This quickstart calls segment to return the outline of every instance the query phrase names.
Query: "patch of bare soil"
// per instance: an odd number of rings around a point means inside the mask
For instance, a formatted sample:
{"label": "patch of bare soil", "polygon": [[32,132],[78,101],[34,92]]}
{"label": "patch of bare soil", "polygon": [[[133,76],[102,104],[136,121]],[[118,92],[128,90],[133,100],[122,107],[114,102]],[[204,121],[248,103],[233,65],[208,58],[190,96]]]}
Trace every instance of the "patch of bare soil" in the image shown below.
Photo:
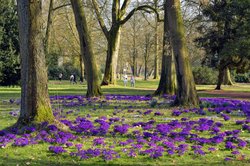
{"label": "patch of bare soil", "polygon": [[200,91],[200,93],[203,93],[217,95],[223,97],[233,98],[238,99],[250,100],[250,92],[239,92],[241,91],[237,92],[233,91],[215,90],[208,90],[206,91]]}

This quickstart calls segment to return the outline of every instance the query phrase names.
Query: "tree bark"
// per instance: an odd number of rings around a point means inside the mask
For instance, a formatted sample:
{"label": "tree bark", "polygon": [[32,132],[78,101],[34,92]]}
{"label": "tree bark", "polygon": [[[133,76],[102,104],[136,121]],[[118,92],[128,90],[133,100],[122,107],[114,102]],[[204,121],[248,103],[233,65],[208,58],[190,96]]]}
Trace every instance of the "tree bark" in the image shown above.
{"label": "tree bark", "polygon": [[145,66],[144,71],[144,80],[147,80],[147,71],[148,73],[147,62],[145,58],[144,64],[144,68]]}
{"label": "tree bark", "polygon": [[145,66],[144,71],[144,80],[148,80],[147,79],[148,75],[147,77],[148,70],[148,66],[147,62],[148,63],[149,56],[150,46],[151,48],[150,34],[148,33],[149,34],[145,34],[145,46],[144,61],[144,68]]}
{"label": "tree bark", "polygon": [[79,63],[80,67],[80,81],[83,82],[84,82],[84,77],[85,79],[84,72],[84,62],[83,57],[80,53],[79,58],[80,65]]}
{"label": "tree bark", "polygon": [[227,66],[224,70],[224,74],[223,83],[225,85],[233,85],[233,82],[231,78],[230,71],[228,67]]}
{"label": "tree bark", "polygon": [[171,41],[173,49],[176,65],[176,66],[178,89],[175,101],[175,105],[198,105],[199,101],[195,86],[194,80],[190,65],[186,42],[184,31],[184,27],[181,13],[180,2],[179,0],[166,0],[166,8],[165,8],[168,15],[168,24],[170,29]]}
{"label": "tree bark", "polygon": [[17,123],[21,125],[26,125],[32,123],[38,123],[46,121],[50,122],[54,121],[54,117],[52,111],[48,92],[47,75],[47,71],[45,59],[43,40],[42,27],[43,23],[42,14],[42,0],[33,0],[32,2],[25,0],[18,0],[17,3],[18,7],[19,37],[20,46],[21,62],[21,107],[20,116]]}
{"label": "tree bark", "polygon": [[140,77],[142,68],[142,64],[141,66],[140,64],[137,72],[137,75],[135,76]]}
{"label": "tree bark", "polygon": [[99,83],[99,78],[97,72],[97,67],[95,59],[92,48],[92,43],[87,25],[86,17],[84,11],[83,5],[81,0],[71,0],[71,2],[75,18],[76,25],[78,32],[80,40],[80,44],[81,52],[83,59],[86,72],[87,84],[87,92],[86,96],[89,97],[99,96],[102,95]]}
{"label": "tree bark", "polygon": [[221,86],[223,82],[224,74],[225,73],[223,69],[224,68],[219,68],[219,73],[217,82],[217,86],[216,86],[215,90],[221,90]]}
{"label": "tree bark", "polygon": [[121,28],[119,25],[116,25],[110,30],[108,40],[108,45],[107,56],[106,60],[104,76],[101,85],[117,84],[116,83],[116,77],[117,63],[119,51],[120,44]]}
{"label": "tree bark", "polygon": [[[164,30],[163,45],[162,62],[161,75],[159,84],[157,89],[154,93],[153,95],[158,96],[160,96],[166,94],[172,95],[176,94],[177,90],[176,74],[174,57],[173,52],[170,41],[170,34],[168,24],[168,20],[167,10],[165,8],[164,18]],[[166,4],[163,7],[166,8]]]}
{"label": "tree bark", "polygon": [[49,45],[48,47],[49,43],[50,33],[52,24],[52,20],[54,12],[53,8],[54,0],[50,0],[48,15],[46,29],[44,41],[44,45],[45,55],[47,56],[49,52]]}
{"label": "tree bark", "polygon": [[154,8],[148,5],[144,5],[136,7],[133,9],[127,14],[127,8],[128,8],[131,1],[132,0],[124,0],[121,6],[121,0],[112,0],[112,11],[111,13],[112,17],[111,28],[109,31],[108,29],[103,18],[102,19],[100,8],[99,8],[97,0],[92,0],[93,7],[94,7],[98,22],[104,34],[107,39],[108,43],[107,55],[105,69],[104,76],[101,85],[105,85],[114,84],[116,83],[116,73],[118,56],[120,43],[120,37],[122,25],[124,25],[133,15],[136,11],[141,10],[149,9],[150,10],[155,11]]}
{"label": "tree bark", "polygon": [[136,19],[137,18],[133,17],[132,27],[133,31],[133,46],[132,50],[133,48],[132,57],[132,72],[133,76],[136,76],[137,74],[137,56],[138,54],[136,46],[136,35],[137,31],[136,24]]}
{"label": "tree bark", "polygon": [[[153,79],[158,79],[159,77],[159,72],[158,74],[159,70],[158,60],[159,56],[158,57],[159,44],[158,29],[158,19],[156,15],[155,17],[155,34],[154,39],[155,37],[154,41],[155,40],[154,46],[155,48],[155,52],[154,56],[155,54],[154,61],[154,75]],[[155,0],[154,0],[155,8],[157,8],[157,2],[159,1]]]}

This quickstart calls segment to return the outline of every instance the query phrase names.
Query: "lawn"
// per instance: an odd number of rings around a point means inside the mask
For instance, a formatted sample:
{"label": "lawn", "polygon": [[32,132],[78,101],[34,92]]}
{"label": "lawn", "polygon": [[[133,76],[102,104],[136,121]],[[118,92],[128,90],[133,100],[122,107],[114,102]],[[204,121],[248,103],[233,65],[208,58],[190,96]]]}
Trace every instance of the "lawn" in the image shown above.
{"label": "lawn", "polygon": [[[86,91],[86,84],[70,85],[66,80],[61,83],[54,81],[50,81],[49,88],[54,114],[58,120],[60,120],[70,128],[69,132],[63,132],[59,131],[53,126],[48,126],[43,130],[38,132],[31,126],[26,128],[27,135],[18,135],[0,132],[0,165],[206,165],[249,165],[250,159],[249,143],[250,141],[250,129],[248,117],[250,114],[250,102],[241,100],[214,98],[215,96],[207,93],[203,90],[212,90],[215,86],[197,86],[202,102],[198,108],[186,108],[170,107],[170,103],[173,99],[172,95],[161,98],[147,96],[153,93],[157,86],[158,82],[152,80],[148,81],[136,81],[136,88],[129,87],[124,87],[120,80],[117,86],[102,87],[105,97],[88,100],[83,96]],[[0,87],[0,130],[12,125],[16,122],[20,105],[20,88],[17,87],[11,88]],[[222,87],[227,91],[232,91],[242,93],[249,93],[250,85],[238,85],[231,87]]]}

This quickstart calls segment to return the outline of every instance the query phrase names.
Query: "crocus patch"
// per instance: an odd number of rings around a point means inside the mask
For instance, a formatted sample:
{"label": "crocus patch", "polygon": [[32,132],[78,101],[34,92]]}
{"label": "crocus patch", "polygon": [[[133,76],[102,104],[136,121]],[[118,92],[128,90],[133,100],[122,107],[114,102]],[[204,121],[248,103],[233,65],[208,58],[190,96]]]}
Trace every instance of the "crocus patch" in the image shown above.
{"label": "crocus patch", "polygon": [[[202,156],[220,151],[228,151],[231,156],[223,158],[226,161],[237,159],[237,156],[242,155],[242,149],[249,147],[248,142],[241,135],[243,131],[248,133],[250,130],[250,102],[230,99],[218,98],[201,98],[201,103],[199,108],[191,108],[187,109],[181,108],[168,109],[162,111],[165,106],[162,102],[157,102],[153,109],[149,109],[152,98],[143,96],[111,95],[106,95],[105,98],[95,98],[89,99],[84,96],[51,96],[51,104],[59,104],[65,109],[55,109],[54,114],[60,121],[69,127],[70,131],[67,132],[61,131],[54,125],[42,124],[43,130],[37,131],[36,127],[25,127],[26,134],[21,135],[17,135],[17,130],[13,128],[12,132],[0,131],[0,147],[5,147],[9,145],[20,147],[42,143],[47,143],[49,152],[57,155],[66,154],[72,157],[83,159],[99,158],[106,161],[113,160],[125,155],[132,158],[140,156],[146,156],[150,158],[157,159],[166,156],[178,156],[187,155]],[[113,109],[113,114],[107,116],[95,117],[88,114],[81,116],[79,108],[85,108],[86,106],[91,107],[92,112],[108,107]],[[172,102],[175,96],[163,96],[164,101]],[[142,103],[147,107],[143,108],[139,108],[136,103]],[[228,123],[234,125],[233,129],[227,128]],[[10,116],[16,117],[17,115],[11,112]],[[161,111],[157,110],[161,108]]]}

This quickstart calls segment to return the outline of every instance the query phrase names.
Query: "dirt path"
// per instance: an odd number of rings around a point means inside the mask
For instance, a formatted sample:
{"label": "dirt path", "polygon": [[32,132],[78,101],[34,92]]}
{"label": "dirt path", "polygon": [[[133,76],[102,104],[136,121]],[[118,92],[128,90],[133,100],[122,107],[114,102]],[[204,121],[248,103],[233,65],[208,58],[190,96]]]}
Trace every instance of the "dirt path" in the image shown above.
{"label": "dirt path", "polygon": [[223,97],[233,98],[238,99],[250,100],[250,92],[243,92],[237,91],[239,92],[231,91],[215,90],[208,90],[204,91],[199,91],[199,93],[209,94],[213,95],[217,95]]}

